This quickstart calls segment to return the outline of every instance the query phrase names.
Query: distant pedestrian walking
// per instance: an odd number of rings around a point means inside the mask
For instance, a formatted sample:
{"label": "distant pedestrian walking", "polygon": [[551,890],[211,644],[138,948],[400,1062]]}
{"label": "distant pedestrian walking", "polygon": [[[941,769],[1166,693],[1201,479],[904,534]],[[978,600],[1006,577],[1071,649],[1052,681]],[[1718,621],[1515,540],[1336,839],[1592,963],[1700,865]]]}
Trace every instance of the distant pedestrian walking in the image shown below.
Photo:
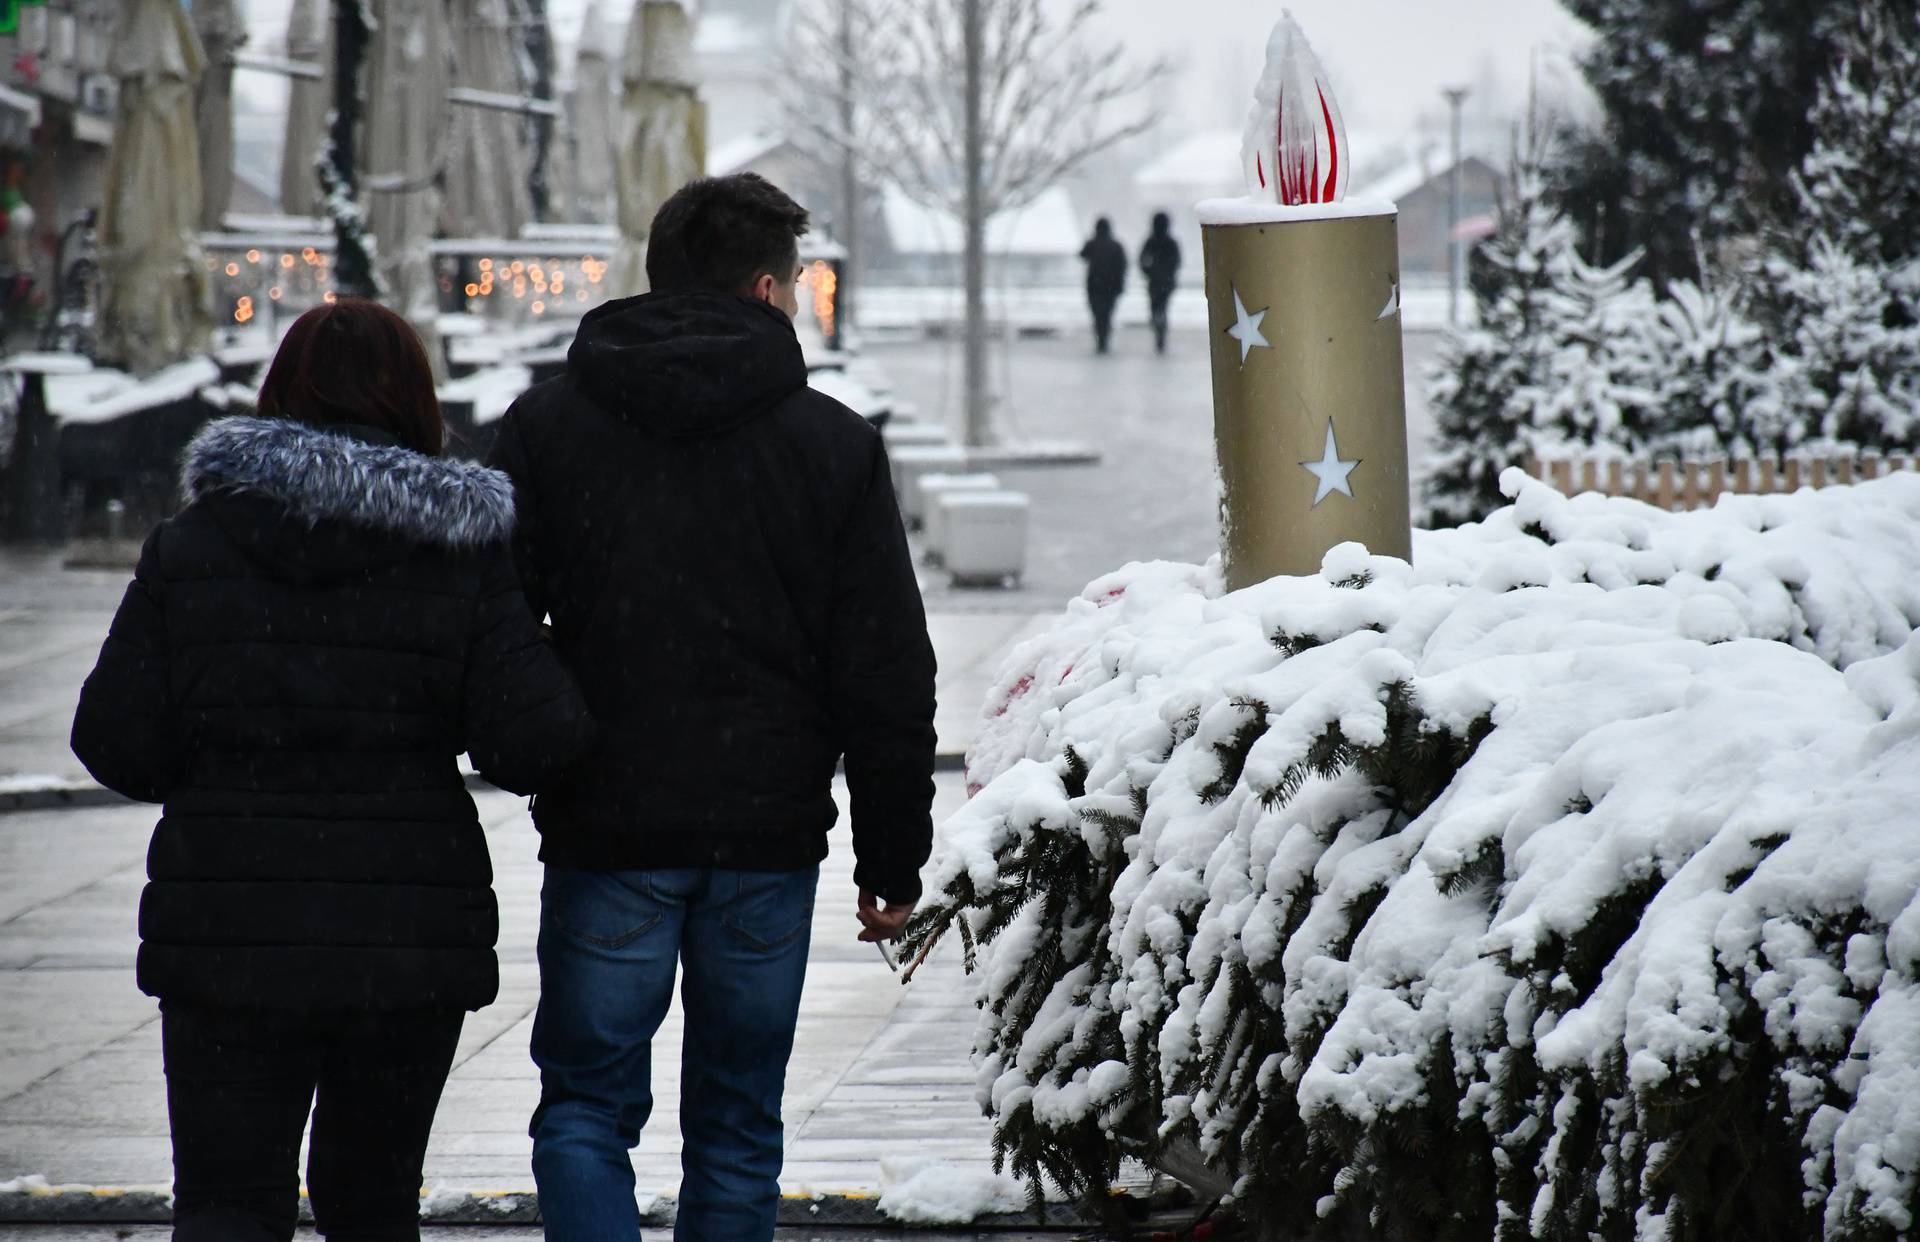
{"label": "distant pedestrian walking", "polygon": [[1156,351],[1165,353],[1168,326],[1168,306],[1176,288],[1181,259],[1180,247],[1170,233],[1170,218],[1166,212],[1158,212],[1153,216],[1151,236],[1143,245],[1139,258],[1139,267],[1146,279]]}
{"label": "distant pedestrian walking", "polygon": [[527,612],[508,544],[515,513],[511,483],[496,471],[440,459],[444,429],[426,356],[408,324],[377,304],[346,299],[305,313],[288,332],[259,395],[260,418],[225,418],[199,433],[185,455],[186,508],[153,531],[80,699],[72,749],[101,783],[134,799],[165,803],[148,852],[136,979],[159,1002],[173,1157],[175,1242],[292,1239],[297,1224],[301,1137],[313,1120],[307,1179],[316,1224],[329,1238],[417,1238],[422,1168],[429,1132],[466,1012],[495,999],[497,915],[487,841],[456,761],[463,749],[501,787],[534,793],[586,750],[593,727],[580,694]]}
{"label": "distant pedestrian walking", "polygon": [[1103,216],[1096,223],[1094,235],[1083,247],[1079,257],[1087,264],[1086,281],[1087,298],[1093,318],[1097,353],[1108,354],[1114,309],[1124,289],[1127,263],[1125,249],[1113,235],[1110,221]]}

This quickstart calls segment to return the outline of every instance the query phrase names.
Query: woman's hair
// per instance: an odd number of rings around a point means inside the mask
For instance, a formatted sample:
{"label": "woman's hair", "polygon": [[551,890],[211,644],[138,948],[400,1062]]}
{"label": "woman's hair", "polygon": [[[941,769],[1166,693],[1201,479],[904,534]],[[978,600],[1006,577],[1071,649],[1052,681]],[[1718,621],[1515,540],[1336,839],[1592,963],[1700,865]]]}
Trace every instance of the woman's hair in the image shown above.
{"label": "woman's hair", "polygon": [[284,418],[316,426],[355,424],[374,427],[395,435],[403,446],[431,457],[441,454],[446,436],[428,359],[417,334],[400,316],[373,301],[345,298],[307,310],[288,330],[259,392],[258,414],[266,418]]}

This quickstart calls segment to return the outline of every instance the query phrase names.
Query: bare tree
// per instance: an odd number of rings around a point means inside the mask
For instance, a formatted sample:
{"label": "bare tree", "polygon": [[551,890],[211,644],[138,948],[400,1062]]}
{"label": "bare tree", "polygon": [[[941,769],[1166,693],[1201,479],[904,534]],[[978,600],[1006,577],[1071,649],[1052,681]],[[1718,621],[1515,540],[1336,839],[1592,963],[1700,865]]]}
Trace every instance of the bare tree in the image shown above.
{"label": "bare tree", "polygon": [[883,77],[897,61],[898,17],[904,0],[802,0],[792,9],[780,99],[788,140],[817,164],[835,169],[834,235],[846,252],[838,290],[843,323],[856,323],[853,283],[863,260],[860,226],[865,206],[864,189],[886,179],[875,158],[881,144]]}
{"label": "bare tree", "polygon": [[[985,293],[985,232],[990,217],[1025,206],[1094,155],[1149,128],[1156,119],[1148,95],[1168,72],[1167,62],[1134,63],[1119,44],[1093,46],[1088,38],[1102,8],[1098,0],[1074,0],[1063,12],[1057,0],[923,0],[902,6],[883,50],[889,57],[870,77],[877,92],[872,163],[910,198],[961,219],[965,233],[964,434],[969,446],[993,441],[987,377]],[[957,168],[951,156],[964,153]]]}

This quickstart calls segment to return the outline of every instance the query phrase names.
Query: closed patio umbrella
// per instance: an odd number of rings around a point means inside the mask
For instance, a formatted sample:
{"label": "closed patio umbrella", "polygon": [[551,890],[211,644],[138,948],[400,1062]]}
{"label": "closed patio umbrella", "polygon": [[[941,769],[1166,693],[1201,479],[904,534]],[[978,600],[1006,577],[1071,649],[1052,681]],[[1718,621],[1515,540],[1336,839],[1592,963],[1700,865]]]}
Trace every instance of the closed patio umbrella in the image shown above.
{"label": "closed patio umbrella", "polygon": [[149,374],[206,347],[210,336],[210,288],[198,235],[201,212],[200,163],[195,113],[196,95],[204,64],[202,50],[179,0],[124,0],[109,57],[109,70],[119,81],[118,103],[105,183],[100,228],[102,268],[102,356],[139,374]]}
{"label": "closed patio umbrella", "polygon": [[198,92],[196,109],[202,194],[201,227],[211,232],[221,229],[232,198],[234,179],[234,111],[233,90],[234,52],[247,41],[245,31],[234,10],[234,0],[193,0],[191,18],[206,60]]}
{"label": "closed patio umbrella", "polygon": [[321,150],[333,93],[331,70],[330,5],[327,0],[294,0],[287,33],[287,53],[289,60],[321,64],[326,71],[321,79],[290,78],[284,141],[280,173],[280,201],[283,212],[292,216],[320,216],[323,196],[315,166]]}
{"label": "closed patio umbrella", "polygon": [[[458,104],[452,109],[441,225],[447,236],[514,239],[533,216],[529,180],[530,156],[520,113],[470,104]],[[505,0],[450,0],[456,86],[500,96],[522,97],[525,89],[517,66],[516,35]]]}
{"label": "closed patio umbrella", "polygon": [[603,225],[612,219],[614,147],[614,69],[609,53],[610,38],[598,0],[590,0],[581,30],[568,109],[576,216],[584,221]]}
{"label": "closed patio umbrella", "polygon": [[677,0],[637,0],[627,35],[622,68],[622,105],[619,119],[614,170],[619,238],[612,273],[615,297],[646,291],[645,240],[653,216],[662,202],[683,184],[700,176],[704,168],[706,117],[699,97],[691,12]]}
{"label": "closed patio umbrella", "polygon": [[444,378],[445,365],[439,342],[437,289],[428,246],[441,210],[437,180],[444,170],[449,132],[451,70],[445,0],[374,0],[375,25],[368,63],[364,180],[369,228],[377,249],[376,267],[389,306],[409,320],[421,337],[438,378]]}

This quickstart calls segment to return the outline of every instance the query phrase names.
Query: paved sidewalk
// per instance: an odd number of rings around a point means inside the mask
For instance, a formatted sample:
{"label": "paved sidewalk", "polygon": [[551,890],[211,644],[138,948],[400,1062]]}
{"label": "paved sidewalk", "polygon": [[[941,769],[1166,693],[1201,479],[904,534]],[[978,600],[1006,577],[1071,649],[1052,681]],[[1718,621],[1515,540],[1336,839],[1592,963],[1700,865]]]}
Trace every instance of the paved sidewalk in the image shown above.
{"label": "paved sidewalk", "polygon": [[[156,1004],[134,986],[135,918],[153,809],[132,806],[0,815],[0,1181],[38,1174],[55,1184],[163,1187],[171,1178]],[[877,1191],[881,1157],[906,1153],[985,1171],[991,1132],[972,1101],[970,990],[953,952],[942,951],[904,988],[871,946],[857,942],[850,850],[842,828],[821,880],[809,972],[785,1101],[788,1140],[783,1188],[797,1194]],[[427,1183],[442,1190],[519,1191],[530,1189],[528,1123],[538,1086],[527,1050],[537,991],[538,842],[520,800],[496,791],[478,797],[495,863],[502,910],[500,999],[468,1019],[427,1157]],[[655,1119],[633,1157],[642,1191],[670,1197],[678,1183],[678,1004],[658,1036]],[[938,812],[948,813],[961,801],[960,777],[941,776]]]}

